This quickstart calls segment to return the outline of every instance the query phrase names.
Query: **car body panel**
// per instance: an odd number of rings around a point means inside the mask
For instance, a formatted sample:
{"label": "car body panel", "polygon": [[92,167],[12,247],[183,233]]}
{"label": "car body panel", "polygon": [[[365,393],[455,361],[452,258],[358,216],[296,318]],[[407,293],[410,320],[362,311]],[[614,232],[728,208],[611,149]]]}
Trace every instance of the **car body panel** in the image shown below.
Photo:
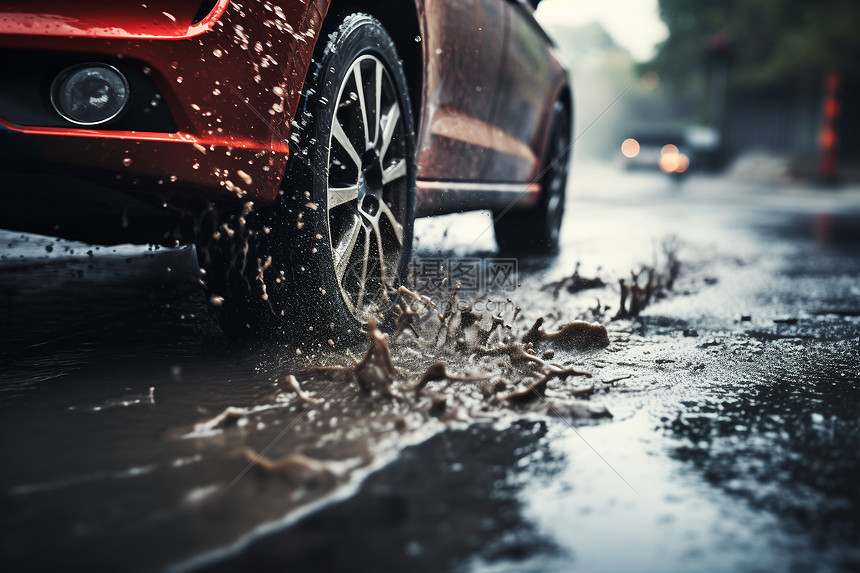
{"label": "car body panel", "polygon": [[113,2],[109,4],[99,3],[71,2],[59,0],[29,0],[26,4],[18,2],[6,9],[0,19],[0,34],[22,34],[42,36],[167,39],[188,38],[209,30],[221,17],[229,4],[229,0],[206,2],[191,0],[147,0],[143,2]]}
{"label": "car body panel", "polygon": [[485,150],[491,143],[491,113],[498,86],[504,41],[506,6],[503,0],[424,0],[426,23],[422,40],[424,44],[425,74],[424,114],[418,149],[418,178],[428,180],[479,180],[486,162]]}
{"label": "car body panel", "polygon": [[[541,160],[548,139],[552,105],[568,82],[566,72],[553,54],[552,43],[534,19],[528,3],[516,0],[453,0],[460,6],[452,23],[428,13],[428,20],[436,21],[439,29],[425,35],[425,55],[427,62],[424,114],[419,141],[419,169],[418,173],[419,215],[429,215],[479,207],[495,210],[532,206],[537,202],[540,190],[538,182],[542,165]],[[437,0],[424,6],[449,9],[445,2]],[[463,46],[462,37],[470,38]]]}
{"label": "car body panel", "polygon": [[[190,238],[174,222],[209,202],[228,209],[247,201],[274,202],[288,162],[294,121],[316,43],[324,34],[329,0],[215,2],[209,15],[193,24],[200,2],[119,3],[107,9],[100,3],[73,4],[38,0],[23,9],[17,4],[0,2],[0,51],[57,57],[57,65],[39,66],[31,83],[43,89],[71,58],[78,62],[98,61],[142,70],[157,92],[152,104],[166,106],[176,131],[148,131],[149,122],[126,117],[130,129],[82,128],[63,121],[45,102],[44,93],[16,94],[10,86],[27,84],[8,77],[0,92],[0,174],[15,176],[16,190],[8,199],[22,209],[40,203],[57,212],[38,227],[9,211],[0,217],[0,226],[104,243],[142,241],[165,242],[164,237]],[[418,216],[478,208],[520,207],[535,203],[540,187],[533,182],[540,170],[554,100],[567,83],[565,72],[551,54],[549,45],[520,21],[532,10],[510,0],[416,0],[423,57],[422,82],[418,135]],[[131,220],[120,232],[96,229],[96,222],[69,225],[56,217],[87,218],[90,199]],[[47,119],[22,123],[9,120],[8,106],[27,100]],[[59,177],[74,179],[75,193],[56,188]],[[148,213],[137,224],[129,213]],[[164,229],[152,223],[163,213]],[[126,230],[141,226],[140,235]],[[152,237],[142,230],[153,225]],[[525,63],[534,69],[518,70]]]}
{"label": "car body panel", "polygon": [[[119,37],[109,34],[96,37],[50,37],[27,35],[0,35],[0,46],[81,54],[83,60],[128,62],[147,70],[178,125],[177,133],[154,133],[141,130],[116,132],[106,129],[80,128],[73,126],[49,128],[17,125],[0,117],[0,124],[12,131],[27,135],[42,152],[43,163],[82,172],[113,171],[131,179],[138,178],[140,189],[161,179],[171,194],[196,194],[194,190],[223,188],[229,193],[262,201],[274,199],[287,162],[289,123],[294,116],[313,48],[312,38],[319,34],[327,2],[309,4],[290,2],[293,12],[263,12],[268,18],[253,17],[231,4],[207,32],[191,38],[170,41]],[[244,80],[235,80],[224,70],[247,70]],[[292,31],[296,28],[308,31],[300,33]],[[263,42],[273,44],[262,49]]]}
{"label": "car body panel", "polygon": [[506,6],[510,14],[508,36],[504,51],[503,77],[500,83],[504,86],[504,97],[499,96],[494,104],[493,123],[498,126],[496,134],[504,134],[508,139],[520,142],[520,146],[525,153],[492,154],[483,178],[490,180],[513,181],[532,180],[538,177],[550,116],[544,111],[552,107],[562,70],[553,67],[545,34],[539,33],[539,27],[531,15],[531,9],[519,2],[508,2]]}

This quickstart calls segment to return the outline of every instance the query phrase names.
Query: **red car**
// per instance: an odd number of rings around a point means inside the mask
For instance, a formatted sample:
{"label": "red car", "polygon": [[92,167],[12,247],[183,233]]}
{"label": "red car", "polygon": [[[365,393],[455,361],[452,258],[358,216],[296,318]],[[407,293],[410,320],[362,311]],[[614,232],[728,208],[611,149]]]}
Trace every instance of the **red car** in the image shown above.
{"label": "red car", "polygon": [[0,170],[4,187],[0,227],[104,244],[194,242],[212,303],[219,307],[226,331],[255,335],[280,330],[293,335],[313,329],[315,338],[336,340],[360,329],[369,313],[385,313],[409,268],[414,217],[475,209],[494,210],[496,239],[503,250],[552,251],[558,242],[569,156],[572,106],[571,88],[550,40],[533,18],[533,3],[525,0],[145,0],[104,2],[34,0],[0,3]]}

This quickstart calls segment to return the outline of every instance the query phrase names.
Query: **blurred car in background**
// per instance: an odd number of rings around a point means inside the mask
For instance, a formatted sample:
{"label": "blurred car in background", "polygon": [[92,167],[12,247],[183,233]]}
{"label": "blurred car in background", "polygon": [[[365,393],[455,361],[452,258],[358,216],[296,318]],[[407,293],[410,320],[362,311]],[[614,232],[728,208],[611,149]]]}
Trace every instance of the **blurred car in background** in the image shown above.
{"label": "blurred car in background", "polygon": [[658,169],[668,174],[679,176],[686,174],[691,170],[710,171],[721,168],[723,161],[723,152],[718,131],[711,126],[691,126],[685,129],[647,128],[636,130],[620,144],[620,160],[625,169]]}

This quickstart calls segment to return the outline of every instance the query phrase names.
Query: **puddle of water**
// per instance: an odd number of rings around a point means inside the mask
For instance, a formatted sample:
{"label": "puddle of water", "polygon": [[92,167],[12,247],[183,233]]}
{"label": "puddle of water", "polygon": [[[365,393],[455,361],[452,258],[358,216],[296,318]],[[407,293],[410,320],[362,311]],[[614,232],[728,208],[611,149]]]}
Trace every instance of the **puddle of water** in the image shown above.
{"label": "puddle of water", "polygon": [[[542,571],[569,571],[572,563],[581,571],[766,571],[787,570],[786,549],[790,543],[771,514],[753,512],[743,502],[729,499],[703,482],[687,465],[668,457],[664,440],[654,430],[654,419],[644,410],[625,420],[601,426],[578,428],[579,437],[569,429],[556,424],[547,437],[553,451],[568,461],[563,471],[542,487],[523,488],[524,515],[536,524],[537,530],[564,549],[566,557],[546,560],[540,565]],[[616,470],[634,488],[635,492],[617,475]],[[485,570],[481,563],[475,563],[475,571]]]}
{"label": "puddle of water", "polygon": [[[766,337],[803,335],[814,315],[802,312],[804,299],[787,295],[795,283],[819,297],[815,281],[791,283],[775,264],[745,267],[720,252],[752,260],[764,254],[783,259],[793,247],[764,248],[751,232],[725,233],[744,225],[727,222],[734,205],[694,214],[666,203],[664,178],[656,186],[610,190],[619,205],[602,209],[603,217],[578,217],[576,201],[600,203],[601,197],[572,195],[562,257],[530,263],[517,296],[527,308],[512,325],[521,335],[540,315],[548,316],[548,332],[588,312],[593,296],[617,306],[617,278],[650,261],[656,238],[676,229],[697,250],[680,258],[698,265],[682,270],[682,288],[691,294],[651,306],[638,323],[610,323],[608,350],[581,354],[556,350],[552,360],[593,373],[597,393],[590,402],[608,406],[615,422],[576,428],[613,467],[609,467],[570,428],[546,415],[539,401],[520,409],[501,399],[535,374],[513,364],[509,352],[486,355],[458,346],[455,338],[433,346],[434,325],[426,323],[421,344],[410,343],[408,330],[393,348],[395,366],[406,371],[394,384],[395,399],[370,398],[350,377],[333,386],[331,377],[301,378],[301,388],[318,404],[300,398],[284,377],[321,362],[350,364],[348,357],[336,354],[295,356],[294,347],[239,358],[222,355],[195,278],[181,278],[175,291],[161,292],[128,271],[106,287],[119,259],[89,270],[89,257],[45,269],[82,271],[84,277],[70,293],[77,304],[42,305],[37,297],[63,288],[6,293],[24,309],[45,307],[45,326],[69,324],[67,305],[84,317],[112,300],[114,311],[135,311],[57,341],[43,355],[23,343],[30,355],[3,370],[15,381],[3,397],[3,453],[9,463],[1,478],[11,509],[1,526],[9,535],[4,547],[39,556],[42,544],[31,532],[42,531],[59,556],[96,559],[103,566],[132,562],[138,567],[160,567],[221,546],[218,567],[253,569],[262,544],[272,545],[273,565],[322,562],[334,530],[351,529],[354,536],[339,555],[346,567],[361,548],[384,564],[388,552],[398,566],[418,563],[465,564],[476,570],[567,570],[571,561],[585,570],[781,570],[797,562],[787,555],[807,550],[808,530],[795,539],[786,533],[779,506],[756,510],[739,492],[790,491],[794,499],[807,499],[787,481],[765,484],[736,477],[759,463],[729,435],[703,455],[682,449],[694,434],[657,420],[656,413],[703,403],[703,391],[739,382],[753,360],[768,368],[781,355],[799,361],[807,350],[805,341]],[[418,252],[491,253],[495,249],[485,213],[428,221],[420,234],[439,235],[418,244]],[[248,447],[277,466],[296,452],[344,469],[334,489],[296,484],[288,474],[248,465]],[[549,279],[570,275],[578,258],[586,262],[581,275],[606,279],[606,288],[555,298],[538,289]],[[413,385],[436,359],[447,359],[449,373],[494,372],[490,380],[434,380],[417,396]],[[187,271],[196,264],[191,251],[148,259],[158,271],[139,273],[164,282],[166,266]],[[830,423],[831,413],[817,405],[793,413],[821,427],[821,436],[857,431]],[[230,406],[247,409],[228,425],[194,435],[194,428]],[[835,276],[831,310],[841,310],[836,301],[860,294],[850,272]],[[583,380],[573,377],[549,384],[548,398],[566,400]],[[518,416],[544,419],[544,430],[504,425]],[[849,316],[828,338],[857,334],[857,318]],[[662,202],[660,215],[643,221],[641,207],[654,199]],[[499,415],[505,420],[498,427],[465,425]],[[23,324],[33,320],[11,302],[6,310]],[[843,442],[822,440],[809,442],[823,452]],[[744,323],[742,301],[749,301],[758,311]],[[752,441],[774,444],[765,427]],[[731,429],[749,427],[749,420],[731,419]],[[799,318],[799,322],[774,324],[773,317]],[[703,333],[681,335],[690,322]],[[799,452],[778,443],[789,460]],[[777,345],[780,351],[762,358],[763,349]],[[634,494],[612,468],[638,490]]]}

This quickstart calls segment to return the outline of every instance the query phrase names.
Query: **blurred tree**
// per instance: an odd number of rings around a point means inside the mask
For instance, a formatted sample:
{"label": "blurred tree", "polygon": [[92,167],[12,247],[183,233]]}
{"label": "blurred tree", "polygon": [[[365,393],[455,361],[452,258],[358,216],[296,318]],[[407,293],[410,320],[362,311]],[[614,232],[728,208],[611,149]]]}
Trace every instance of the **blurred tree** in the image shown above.
{"label": "blurred tree", "polygon": [[860,18],[860,2],[855,0],[699,0],[659,0],[660,13],[669,30],[669,37],[662,43],[654,60],[643,67],[659,72],[662,80],[678,85],[702,85],[709,42],[722,37],[729,41],[731,60],[730,86],[733,91],[756,92],[795,87],[800,83],[818,82],[826,71],[836,69],[847,77],[860,77],[860,34],[856,31]]}

